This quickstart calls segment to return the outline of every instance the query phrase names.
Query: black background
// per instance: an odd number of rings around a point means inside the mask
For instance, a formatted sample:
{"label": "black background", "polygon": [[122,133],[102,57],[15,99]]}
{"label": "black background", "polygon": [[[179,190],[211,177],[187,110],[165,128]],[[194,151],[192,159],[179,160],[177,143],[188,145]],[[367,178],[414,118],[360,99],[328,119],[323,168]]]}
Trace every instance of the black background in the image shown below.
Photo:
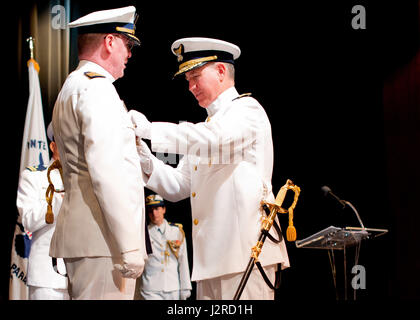
{"label": "black background", "polygon": [[[236,64],[236,88],[241,93],[250,92],[264,107],[271,121],[275,152],[275,162],[272,182],[275,194],[288,178],[293,180],[302,190],[294,218],[298,239],[302,239],[328,226],[359,226],[350,208],[343,209],[331,199],[323,197],[321,187],[327,185],[340,197],[352,203],[358,210],[366,227],[390,229],[388,235],[362,242],[359,263],[366,268],[366,289],[357,291],[358,300],[397,299],[419,299],[419,264],[417,229],[419,219],[417,201],[408,201],[406,206],[390,206],[391,200],[398,195],[399,199],[416,199],[419,182],[409,178],[418,176],[416,165],[409,160],[418,157],[420,145],[401,147],[397,159],[406,159],[410,165],[397,169],[404,181],[410,181],[411,185],[397,186],[389,178],[395,176],[395,168],[389,166],[389,134],[404,129],[405,123],[400,121],[395,127],[386,122],[383,95],[384,82],[410,62],[418,50],[419,29],[418,22],[419,10],[417,1],[344,1],[236,2],[196,3],[192,2],[96,1],[83,2],[73,0],[71,20],[93,11],[135,5],[140,16],[136,33],[143,44],[134,50],[123,78],[116,81],[115,86],[128,108],[140,110],[152,121],[178,122],[183,121],[197,122],[205,120],[206,112],[196,102],[183,78],[171,80],[176,68],[176,58],[170,51],[171,43],[181,37],[200,36],[222,39],[237,44],[243,51]],[[10,3],[10,15],[5,15],[3,61],[5,82],[2,133],[4,168],[3,215],[1,245],[0,298],[7,301],[10,261],[10,250],[14,227],[16,194],[20,152],[28,95],[27,74],[16,75],[15,57],[17,16],[26,14],[28,9]],[[297,249],[294,243],[287,243],[291,267],[282,273],[282,287],[276,293],[276,299],[334,301],[336,297],[327,252],[323,250]],[[167,216],[168,221],[184,223],[190,254],[192,249],[189,199],[176,203],[168,203]],[[351,11],[354,5],[363,5],[366,10],[366,29],[353,30],[351,22],[354,15]],[[341,252],[337,252],[339,295],[343,300]],[[44,105],[46,125],[51,120],[52,106]],[[420,119],[417,113],[409,124],[418,127]],[[281,216],[283,230],[287,227],[287,216]],[[75,68],[75,55],[72,47],[71,69]],[[407,138],[402,135],[396,143],[403,145]],[[348,261],[351,270],[353,254],[350,250]],[[401,114],[410,110],[400,109]]]}

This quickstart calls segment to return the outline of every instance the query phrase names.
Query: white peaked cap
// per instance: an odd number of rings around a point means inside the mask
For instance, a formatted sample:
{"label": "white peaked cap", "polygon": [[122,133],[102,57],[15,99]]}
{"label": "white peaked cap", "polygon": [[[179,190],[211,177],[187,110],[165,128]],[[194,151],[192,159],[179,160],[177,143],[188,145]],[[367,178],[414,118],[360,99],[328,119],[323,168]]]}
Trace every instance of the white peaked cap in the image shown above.
{"label": "white peaked cap", "polygon": [[68,24],[72,28],[76,27],[87,26],[97,24],[112,23],[116,22],[121,23],[134,23],[136,8],[133,6],[129,6],[115,9],[104,10],[93,12],[82,17]]}
{"label": "white peaked cap", "polygon": [[184,38],[176,40],[171,46],[171,50],[177,57],[179,64],[179,69],[175,76],[189,71],[199,67],[209,62],[215,62],[219,61],[234,64],[234,61],[240,56],[241,52],[240,48],[236,45],[225,41],[216,39],[199,37],[191,37],[189,38]]}
{"label": "white peaked cap", "polygon": [[172,52],[176,55],[174,50],[178,48],[181,44],[184,46],[184,53],[188,53],[188,52],[208,50],[223,51],[228,52],[232,54],[235,60],[240,56],[241,52],[240,48],[236,45],[225,41],[216,39],[200,37],[192,37],[186,38],[179,39],[174,42],[171,47]]}
{"label": "white peaked cap", "polygon": [[121,8],[97,11],[86,15],[68,24],[70,28],[79,28],[79,33],[121,33],[134,40],[137,45],[141,43],[135,35],[136,9],[133,5]]}

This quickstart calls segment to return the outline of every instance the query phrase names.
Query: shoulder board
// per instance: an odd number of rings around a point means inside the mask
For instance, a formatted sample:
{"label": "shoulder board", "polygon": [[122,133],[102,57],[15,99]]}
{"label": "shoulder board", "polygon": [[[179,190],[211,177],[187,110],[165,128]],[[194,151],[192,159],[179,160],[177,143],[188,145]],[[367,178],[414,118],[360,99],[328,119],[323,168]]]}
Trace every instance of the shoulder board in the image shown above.
{"label": "shoulder board", "polygon": [[181,229],[183,228],[183,225],[179,223],[175,223],[169,222],[168,221],[169,225],[177,227]]}
{"label": "shoulder board", "polygon": [[240,99],[244,97],[248,97],[252,95],[252,93],[244,93],[246,94],[242,94],[232,100],[233,101],[238,100],[236,99]]}
{"label": "shoulder board", "polygon": [[94,72],[84,72],[84,75],[91,79],[98,78],[104,78],[106,77],[98,73]]}
{"label": "shoulder board", "polygon": [[27,167],[26,168],[26,169],[32,172],[41,171],[42,171],[46,168],[42,166],[43,167],[37,166],[29,166]]}

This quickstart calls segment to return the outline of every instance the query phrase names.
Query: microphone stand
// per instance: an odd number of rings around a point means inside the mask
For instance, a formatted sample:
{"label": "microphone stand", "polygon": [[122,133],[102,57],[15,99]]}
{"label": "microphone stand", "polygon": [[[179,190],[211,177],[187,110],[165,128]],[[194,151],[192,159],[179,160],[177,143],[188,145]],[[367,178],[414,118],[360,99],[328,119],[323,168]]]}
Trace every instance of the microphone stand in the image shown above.
{"label": "microphone stand", "polygon": [[354,206],[348,201],[345,201],[344,199],[345,204],[349,206],[354,212],[355,213],[358,220],[362,228],[362,229],[366,229],[365,228],[358,212]]}

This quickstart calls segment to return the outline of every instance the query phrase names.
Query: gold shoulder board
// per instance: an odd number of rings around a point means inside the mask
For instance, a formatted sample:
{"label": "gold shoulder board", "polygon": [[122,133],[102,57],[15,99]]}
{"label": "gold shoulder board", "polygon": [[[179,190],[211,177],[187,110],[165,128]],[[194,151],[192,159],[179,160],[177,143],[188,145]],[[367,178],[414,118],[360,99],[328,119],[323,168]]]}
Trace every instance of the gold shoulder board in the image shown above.
{"label": "gold shoulder board", "polygon": [[242,94],[232,100],[233,101],[238,100],[236,99],[240,99],[244,97],[248,97],[252,95],[252,93],[245,93],[243,94]]}
{"label": "gold shoulder board", "polygon": [[106,77],[98,73],[94,72],[85,72],[84,75],[91,79],[98,78],[104,78]]}

